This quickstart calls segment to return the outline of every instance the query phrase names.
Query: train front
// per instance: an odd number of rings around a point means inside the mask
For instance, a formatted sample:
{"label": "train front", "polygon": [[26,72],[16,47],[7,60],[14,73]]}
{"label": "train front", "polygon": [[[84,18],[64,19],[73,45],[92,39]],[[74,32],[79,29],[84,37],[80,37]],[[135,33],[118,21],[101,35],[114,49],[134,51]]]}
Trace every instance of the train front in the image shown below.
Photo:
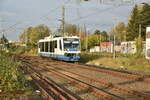
{"label": "train front", "polygon": [[64,54],[65,58],[63,59],[66,61],[74,61],[72,62],[76,61],[79,61],[80,57],[79,55],[80,53],[80,41],[79,37],[70,37],[66,38],[63,38],[63,42]]}

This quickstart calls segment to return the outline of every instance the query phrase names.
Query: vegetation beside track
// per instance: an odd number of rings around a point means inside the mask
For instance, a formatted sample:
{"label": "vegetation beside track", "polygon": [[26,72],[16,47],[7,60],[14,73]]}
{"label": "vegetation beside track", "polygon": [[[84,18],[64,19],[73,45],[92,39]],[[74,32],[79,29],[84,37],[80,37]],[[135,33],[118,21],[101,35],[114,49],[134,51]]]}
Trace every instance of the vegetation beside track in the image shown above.
{"label": "vegetation beside track", "polygon": [[26,86],[26,82],[27,82],[25,77],[21,71],[19,64],[19,62],[13,60],[13,57],[8,56],[8,55],[3,52],[0,52],[0,91],[1,93],[10,92],[14,92],[19,91],[26,92],[32,89],[28,86]]}
{"label": "vegetation beside track", "polygon": [[31,46],[23,47],[19,46],[17,47],[12,47],[8,49],[9,51],[9,52],[17,54],[21,54],[32,55],[37,55],[37,47],[33,47]]}
{"label": "vegetation beside track", "polygon": [[150,60],[147,60],[143,58],[135,58],[135,56],[129,55],[127,55],[123,57],[118,57],[114,59],[112,58],[114,57],[107,57],[101,56],[94,54],[90,53],[86,54],[87,53],[81,53],[81,57],[80,62],[83,63],[89,64],[98,65],[106,67],[110,67],[116,69],[128,70],[132,71],[145,72],[150,72]]}

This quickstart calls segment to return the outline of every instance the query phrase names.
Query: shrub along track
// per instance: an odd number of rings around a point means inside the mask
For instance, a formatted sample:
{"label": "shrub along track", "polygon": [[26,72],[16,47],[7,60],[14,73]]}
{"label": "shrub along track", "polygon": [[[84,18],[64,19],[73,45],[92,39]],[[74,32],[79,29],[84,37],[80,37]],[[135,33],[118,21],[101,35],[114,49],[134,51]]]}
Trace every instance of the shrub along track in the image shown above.
{"label": "shrub along track", "polygon": [[[67,81],[73,82],[74,83],[82,87],[90,89],[90,91],[94,92],[98,95],[96,96],[103,96],[102,99],[111,100],[148,100],[150,99],[150,95],[141,91],[134,90],[117,84],[102,80],[98,79],[94,77],[88,73],[90,75],[84,74],[87,72],[82,70],[94,71],[94,73],[99,73],[96,75],[100,75],[103,73],[108,73],[104,75],[109,75],[110,73],[113,77],[116,76],[123,77],[120,79],[126,78],[131,80],[134,81],[142,81],[141,85],[142,84],[147,84],[143,82],[149,82],[149,77],[147,76],[145,77],[144,75],[144,79],[141,80],[141,74],[131,74],[118,72],[104,69],[100,69],[89,67],[88,66],[75,64],[58,61],[38,57],[26,56],[19,56],[17,57],[21,60],[24,67],[28,71],[32,73],[32,74],[31,75],[32,77],[36,82],[38,86],[38,87],[42,89],[44,94],[47,94],[47,97],[50,98],[59,97],[59,99],[61,99],[65,100],[64,98],[71,100],[74,99],[79,99],[78,96],[71,95],[74,93],[69,93],[60,87],[58,88],[62,90],[68,95],[62,95],[65,94],[59,91],[55,92],[56,89],[57,91],[57,88],[49,89],[54,95],[55,93],[55,96],[54,97],[50,96],[53,94],[48,94],[47,89],[46,87],[50,87],[52,83],[54,84],[56,82],[52,82],[53,81],[52,79],[51,84],[49,83],[44,83],[47,82],[51,80],[46,76],[50,75],[51,76],[53,75],[61,78]],[[37,71],[42,70],[43,72],[44,73],[41,73]],[[32,75],[34,72],[36,74]],[[114,81],[119,81],[115,79]],[[43,84],[44,84],[44,86],[40,86]],[[42,82],[44,82],[43,83],[39,83]],[[55,85],[59,86],[56,84],[55,84]]]}

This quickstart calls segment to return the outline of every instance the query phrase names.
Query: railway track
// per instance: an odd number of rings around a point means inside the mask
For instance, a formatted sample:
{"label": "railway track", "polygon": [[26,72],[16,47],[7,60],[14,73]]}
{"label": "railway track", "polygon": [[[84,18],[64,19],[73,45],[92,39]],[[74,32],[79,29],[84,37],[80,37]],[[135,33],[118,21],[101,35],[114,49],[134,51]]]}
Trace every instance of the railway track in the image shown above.
{"label": "railway track", "polygon": [[[92,71],[94,71],[97,73],[101,73],[110,74],[114,77],[115,76],[131,80],[143,82],[144,84],[148,84],[149,76],[144,76],[142,80],[139,80],[140,77],[141,79],[141,75],[139,74],[133,74],[125,75],[128,73],[125,73],[117,72],[104,69],[100,69],[89,67],[88,66],[75,64],[69,63],[46,59],[44,58],[35,57],[27,56],[19,56],[18,59],[20,59],[22,61],[23,67],[24,69],[25,67],[28,72],[32,73],[31,75],[33,79],[44,95],[45,98],[46,96],[48,100],[57,99],[53,97],[57,97],[62,100],[73,100],[82,99],[82,95],[81,98],[77,95],[74,93],[69,93],[63,88],[58,85],[57,82],[54,82],[55,79],[51,80],[46,76],[52,76],[50,77],[56,76],[58,79],[58,76],[61,80],[65,80],[67,82],[71,82],[75,84],[77,86],[81,88],[90,89],[88,90],[92,92],[97,96],[97,100],[105,99],[106,100],[150,100],[150,95],[149,93],[145,93],[141,91],[134,90],[130,88],[119,85],[112,82],[105,81],[91,76],[85,75],[82,73],[76,72],[69,69],[76,67],[76,70],[78,67],[78,70],[84,69]],[[54,96],[51,94],[48,93],[52,93],[56,96]],[[59,86],[59,92],[58,90],[58,86]],[[48,87],[50,88],[45,88]],[[44,83],[44,87],[43,85]]]}
{"label": "railway track", "polygon": [[[79,67],[79,68],[91,70],[104,73],[111,74],[111,75],[124,78],[138,81],[150,83],[150,75],[140,73],[136,72],[131,72],[116,70],[108,68],[100,67],[102,68],[98,67],[93,66],[95,67],[91,66],[93,65],[78,64],[68,63],[60,61],[59,62],[59,63],[67,65],[74,67]],[[45,59],[41,59],[44,60],[49,61],[49,59],[47,58],[43,58]],[[55,61],[56,63],[59,61]]]}

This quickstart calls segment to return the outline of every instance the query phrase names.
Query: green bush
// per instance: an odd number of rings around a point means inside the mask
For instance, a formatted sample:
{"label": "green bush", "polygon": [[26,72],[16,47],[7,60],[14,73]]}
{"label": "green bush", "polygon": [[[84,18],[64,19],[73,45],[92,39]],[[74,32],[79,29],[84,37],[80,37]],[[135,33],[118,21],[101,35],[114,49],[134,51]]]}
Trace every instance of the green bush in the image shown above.
{"label": "green bush", "polygon": [[2,53],[4,52],[0,52],[0,87],[3,87],[1,88],[0,89],[1,91],[5,92],[9,91],[24,90],[26,89],[25,84],[26,81],[24,76],[21,72],[20,74],[20,70],[19,63],[18,62],[14,62],[11,57],[9,57],[5,54]]}

